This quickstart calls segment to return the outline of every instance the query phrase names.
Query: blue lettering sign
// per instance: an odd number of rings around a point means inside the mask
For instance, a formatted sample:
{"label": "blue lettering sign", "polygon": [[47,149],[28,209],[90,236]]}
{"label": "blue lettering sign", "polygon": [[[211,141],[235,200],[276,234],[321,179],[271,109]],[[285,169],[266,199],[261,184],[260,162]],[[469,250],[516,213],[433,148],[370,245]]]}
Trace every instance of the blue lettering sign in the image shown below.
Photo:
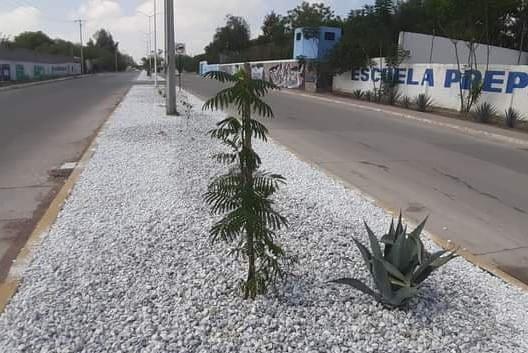
{"label": "blue lettering sign", "polygon": [[414,73],[414,69],[410,68],[407,72],[407,84],[410,85],[418,85],[419,83],[418,81],[414,81],[413,78]]}
{"label": "blue lettering sign", "polygon": [[351,79],[355,81],[358,81],[359,80],[359,76],[360,70],[358,69],[353,69],[352,72],[352,77]]}
{"label": "blue lettering sign", "polygon": [[504,76],[506,72],[502,71],[487,71],[485,74],[483,86],[483,91],[500,93],[502,92],[502,88],[497,87],[493,87],[493,85],[498,84],[503,85],[504,83],[504,78],[497,78],[494,76]]}
{"label": "blue lettering sign", "polygon": [[476,70],[467,70],[469,71],[465,71],[462,80],[462,89],[467,90],[471,89],[469,88],[479,84],[482,80],[482,75],[480,71]]}
{"label": "blue lettering sign", "polygon": [[363,68],[361,71],[361,80],[364,81],[368,81],[370,76],[370,70],[367,68]]}
{"label": "blue lettering sign", "polygon": [[446,76],[444,86],[446,88],[450,88],[452,85],[452,83],[460,83],[461,78],[461,74],[459,70],[448,69],[447,71],[446,69]]}
{"label": "blue lettering sign", "polygon": [[381,70],[377,68],[373,68],[371,71],[371,79],[373,82],[377,82],[380,81],[380,77],[376,77],[376,73],[379,74],[381,74]]}
{"label": "blue lettering sign", "polygon": [[394,79],[397,84],[403,84],[405,83],[405,79],[406,69],[398,68],[396,68],[394,74]]}
{"label": "blue lettering sign", "polygon": [[432,69],[426,69],[424,73],[424,74],[421,85],[423,86],[426,81],[429,87],[434,87],[434,73]]}
{"label": "blue lettering sign", "polygon": [[508,76],[506,91],[506,93],[511,94],[516,89],[520,89],[528,87],[528,73],[520,72],[510,72]]}

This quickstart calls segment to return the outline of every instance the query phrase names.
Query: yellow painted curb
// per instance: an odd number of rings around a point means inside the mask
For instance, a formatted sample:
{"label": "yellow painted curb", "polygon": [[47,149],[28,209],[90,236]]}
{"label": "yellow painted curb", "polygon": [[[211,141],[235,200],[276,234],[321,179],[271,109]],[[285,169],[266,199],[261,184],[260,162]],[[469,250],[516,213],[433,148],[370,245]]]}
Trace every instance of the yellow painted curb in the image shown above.
{"label": "yellow painted curb", "polygon": [[0,283],[0,314],[2,314],[9,301],[13,296],[22,280],[22,276],[24,271],[31,261],[36,250],[55,222],[56,219],[63,206],[89,161],[95,152],[98,136],[114,112],[128,93],[134,84],[133,82],[120,99],[104,121],[95,132],[92,140],[90,144],[86,149],[77,163],[74,169],[49,206],[35,227],[23,248],[21,249],[9,271],[8,275],[4,281]]}

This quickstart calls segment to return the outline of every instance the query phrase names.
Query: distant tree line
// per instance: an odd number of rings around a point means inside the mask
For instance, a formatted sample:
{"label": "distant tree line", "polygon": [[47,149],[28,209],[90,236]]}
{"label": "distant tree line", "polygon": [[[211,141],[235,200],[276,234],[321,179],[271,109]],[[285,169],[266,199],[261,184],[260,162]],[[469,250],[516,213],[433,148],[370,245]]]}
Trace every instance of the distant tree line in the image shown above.
{"label": "distant tree line", "polygon": [[[122,71],[131,66],[135,66],[135,62],[131,56],[119,51],[118,44],[113,38],[110,32],[104,29],[99,29],[88,41],[83,48],[84,56],[85,60],[90,60],[93,66],[94,72],[115,71],[115,55],[117,50],[117,58],[118,70]],[[61,39],[52,39],[48,35],[41,31],[35,32],[23,32],[13,38],[12,40],[4,36],[0,38],[0,46],[11,48],[23,48],[32,50],[38,53],[42,53],[75,57],[80,57],[80,44],[71,42]]]}
{"label": "distant tree line", "polygon": [[215,63],[292,58],[293,48],[293,31],[299,27],[312,28],[322,26],[340,27],[343,31],[343,38],[333,52],[328,65],[334,71],[345,71],[365,64],[370,58],[382,56],[393,57],[398,54],[398,36],[401,30],[448,37],[471,42],[493,45],[519,50],[525,49],[528,30],[528,1],[522,0],[375,0],[374,4],[351,10],[345,18],[337,16],[330,6],[319,3],[304,2],[282,15],[272,11],[265,16],[261,29],[262,33],[252,40],[248,23],[242,17],[227,15],[225,25],[217,29],[210,44],[205,47],[205,53],[197,58]]}

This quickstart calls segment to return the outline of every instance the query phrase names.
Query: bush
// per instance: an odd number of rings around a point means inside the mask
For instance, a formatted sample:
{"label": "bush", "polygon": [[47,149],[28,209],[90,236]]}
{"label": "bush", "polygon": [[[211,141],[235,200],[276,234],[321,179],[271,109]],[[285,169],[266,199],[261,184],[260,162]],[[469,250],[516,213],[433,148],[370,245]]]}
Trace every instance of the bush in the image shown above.
{"label": "bush", "polygon": [[[377,291],[373,290],[359,280],[352,278],[341,278],[330,282],[348,285],[371,296],[384,305],[393,308],[402,306],[418,293],[418,289],[422,282],[427,279],[432,272],[445,264],[456,256],[454,252],[440,251],[431,254],[425,250],[420,235],[425,225],[426,219],[413,231],[407,234],[400,215],[396,229],[392,221],[388,233],[383,236],[380,242],[365,222],[365,224],[371,247],[370,251],[357,240],[353,239],[360,252],[372,278]],[[382,250],[380,243],[385,246]]]}
{"label": "bush", "polygon": [[392,105],[396,105],[400,99],[401,95],[397,87],[391,87],[384,92],[387,104]]}
{"label": "bush", "polygon": [[370,91],[366,91],[364,94],[365,99],[370,102],[372,101],[373,93]]}
{"label": "bush", "polygon": [[514,108],[510,107],[509,109],[505,111],[505,122],[507,127],[514,128],[516,125],[517,121],[521,120],[522,118],[521,114],[516,110]]}
{"label": "bush", "polygon": [[484,123],[488,123],[496,114],[497,112],[495,107],[489,103],[488,102],[484,102],[476,107],[475,112],[474,110],[474,115],[477,121]]}
{"label": "bush", "polygon": [[364,95],[364,92],[362,90],[358,89],[356,90],[354,90],[352,94],[354,98],[358,99],[362,99]]}
{"label": "bush", "polygon": [[425,94],[421,94],[416,98],[415,103],[419,111],[423,112],[427,112],[431,107],[433,103],[432,98],[429,96]]}
{"label": "bush", "polygon": [[403,96],[400,101],[401,104],[403,108],[409,109],[411,107],[412,103],[411,99],[407,96]]}

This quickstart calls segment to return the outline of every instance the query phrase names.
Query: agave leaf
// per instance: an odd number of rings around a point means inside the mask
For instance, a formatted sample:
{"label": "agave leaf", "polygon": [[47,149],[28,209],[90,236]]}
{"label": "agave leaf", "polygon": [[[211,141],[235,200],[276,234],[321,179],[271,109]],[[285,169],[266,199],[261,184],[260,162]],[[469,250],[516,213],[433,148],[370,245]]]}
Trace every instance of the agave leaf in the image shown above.
{"label": "agave leaf", "polygon": [[393,244],[395,240],[395,234],[394,223],[394,219],[392,219],[391,222],[390,228],[388,233],[384,235],[383,236],[380,241],[385,244]]}
{"label": "agave leaf", "polygon": [[387,298],[392,298],[393,293],[388,272],[385,267],[381,259],[374,257],[372,259],[372,273],[375,285],[382,297]]}
{"label": "agave leaf", "polygon": [[371,262],[372,256],[370,252],[365,246],[355,239],[353,239],[354,242],[358,248],[363,258],[363,259],[369,270],[369,272],[373,272],[372,271],[371,265],[372,266]]}
{"label": "agave leaf", "polygon": [[400,281],[393,281],[391,280],[392,283],[397,284],[403,286],[410,286],[410,282],[408,277],[404,275],[393,265],[389,262],[383,259],[380,259],[389,274],[399,280]]}
{"label": "agave leaf", "polygon": [[341,278],[335,280],[329,281],[331,282],[339,284],[343,284],[351,286],[360,291],[373,297],[380,302],[381,298],[379,294],[375,292],[362,282],[356,279],[348,278]]}
{"label": "agave leaf", "polygon": [[364,222],[367,232],[369,238],[373,256],[379,258],[383,258],[379,242],[377,238],[370,228],[366,222]]}
{"label": "agave leaf", "polygon": [[444,255],[448,251],[442,250],[431,254],[425,261],[414,273],[412,281],[414,283],[419,284],[425,280],[433,271],[444,265],[451,260],[457,256],[456,254],[452,252],[445,256]]}
{"label": "agave leaf", "polygon": [[395,293],[386,303],[393,307],[397,307],[401,306],[407,302],[408,300],[416,295],[418,290],[416,287],[403,287],[398,290]]}
{"label": "agave leaf", "polygon": [[423,261],[422,254],[423,256],[423,244],[420,237],[421,233],[422,233],[426,223],[428,219],[428,217],[426,217],[410,234],[409,232],[409,237],[411,237],[416,241],[417,249],[418,262],[421,264]]}

